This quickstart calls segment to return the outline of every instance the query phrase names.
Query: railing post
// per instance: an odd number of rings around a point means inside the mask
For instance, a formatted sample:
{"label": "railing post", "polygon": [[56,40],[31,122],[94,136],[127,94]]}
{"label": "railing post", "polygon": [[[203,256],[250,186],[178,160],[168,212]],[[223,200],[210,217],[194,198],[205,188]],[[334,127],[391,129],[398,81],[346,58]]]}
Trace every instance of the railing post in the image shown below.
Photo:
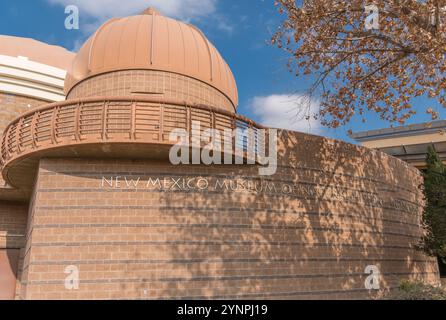
{"label": "railing post", "polygon": [[75,138],[76,141],[80,141],[80,111],[82,104],[83,103],[77,103],[75,111],[75,128],[74,132]]}
{"label": "railing post", "polygon": [[106,130],[107,120],[108,102],[109,101],[104,101],[102,113],[102,139],[105,140],[107,139],[107,134]]}
{"label": "railing post", "polygon": [[214,111],[210,109],[209,111],[211,116],[211,127],[212,129],[216,129],[216,120],[215,113]]}
{"label": "railing post", "polygon": [[188,135],[189,139],[189,146],[193,145],[192,144],[192,113],[191,108],[190,106],[186,104],[186,131]]}
{"label": "railing post", "polygon": [[8,129],[4,134],[2,138],[1,152],[2,168],[3,166],[4,161],[5,163],[7,152],[6,143],[8,135],[9,129],[8,127]]}
{"label": "railing post", "polygon": [[[231,116],[232,120],[232,139],[232,148],[233,148],[232,152],[235,158],[235,155],[236,157],[236,145],[237,141],[236,137],[237,133],[237,123],[236,125],[237,118],[235,114]],[[234,157],[234,161],[235,159]]]}
{"label": "railing post", "polygon": [[58,113],[60,107],[58,106],[56,106],[53,110],[52,114],[50,127],[51,135],[51,142],[52,144],[56,144],[57,143],[56,124]]}
{"label": "railing post", "polygon": [[38,112],[37,110],[33,115],[31,122],[31,128],[30,128],[32,143],[32,147],[35,148],[37,147],[36,139],[35,134],[36,127],[36,123],[40,114],[39,110]]}
{"label": "railing post", "polygon": [[[3,142],[4,146],[4,150],[2,153],[4,152],[5,154],[3,154],[3,159],[6,160],[10,158],[10,151],[9,144],[10,132],[12,128],[13,124],[9,125],[8,130],[7,130],[5,135],[4,136],[4,140]],[[6,154],[6,156],[4,155]]]}
{"label": "railing post", "polygon": [[131,107],[131,126],[130,135],[130,139],[132,139],[136,140],[136,103],[137,102],[133,101]]}
{"label": "railing post", "polygon": [[160,117],[159,134],[159,141],[162,142],[164,141],[164,135],[163,137],[164,129],[164,105],[162,102],[160,105]]}
{"label": "railing post", "polygon": [[15,136],[17,151],[18,154],[21,153],[20,140],[20,134],[22,129],[23,121],[23,117],[21,117],[17,123],[16,131]]}

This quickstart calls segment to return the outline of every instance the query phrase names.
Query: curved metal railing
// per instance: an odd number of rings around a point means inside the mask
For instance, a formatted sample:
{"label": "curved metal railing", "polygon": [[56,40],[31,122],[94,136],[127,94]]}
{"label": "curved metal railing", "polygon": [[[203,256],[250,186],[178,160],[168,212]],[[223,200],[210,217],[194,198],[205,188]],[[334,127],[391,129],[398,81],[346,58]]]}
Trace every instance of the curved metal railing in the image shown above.
{"label": "curved metal railing", "polygon": [[[170,144],[169,135],[172,130],[177,128],[184,129],[190,133],[192,121],[200,121],[201,130],[211,129],[242,129],[251,128],[254,134],[262,127],[251,120],[239,115],[215,108],[198,105],[188,105],[184,102],[151,98],[113,97],[98,97],[82,100],[72,100],[49,104],[29,111],[12,121],[4,131],[1,147],[1,167],[17,158],[44,149],[81,143],[120,142],[136,141],[145,143]],[[234,145],[243,143],[243,139],[234,138]]]}

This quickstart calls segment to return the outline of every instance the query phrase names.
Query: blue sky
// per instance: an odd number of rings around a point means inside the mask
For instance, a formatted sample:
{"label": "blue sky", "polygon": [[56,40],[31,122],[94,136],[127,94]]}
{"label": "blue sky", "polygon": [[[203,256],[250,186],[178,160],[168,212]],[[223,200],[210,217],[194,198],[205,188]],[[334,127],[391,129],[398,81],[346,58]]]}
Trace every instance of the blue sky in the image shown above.
{"label": "blue sky", "polygon": [[[28,37],[52,44],[59,45],[74,51],[78,49],[86,38],[92,34],[98,26],[112,16],[123,16],[137,13],[149,6],[153,6],[166,15],[192,23],[198,26],[214,44],[231,67],[236,78],[239,92],[239,105],[238,112],[263,123],[318,134],[349,141],[346,130],[360,131],[386,127],[390,124],[381,121],[373,114],[368,114],[366,125],[354,120],[348,125],[335,130],[321,127],[315,120],[309,123],[296,114],[295,101],[299,101],[299,97],[311,83],[311,78],[295,78],[286,68],[287,57],[284,52],[266,43],[282,20],[275,7],[272,0],[118,0],[43,0],[29,1],[1,0],[0,5],[0,34]],[[64,26],[66,15],[64,11],[67,4],[77,4],[80,10],[80,30],[67,30]],[[416,105],[420,112],[407,123],[413,123],[431,120],[421,110],[427,106],[436,106],[425,99],[418,99]],[[317,109],[317,100],[311,106]]]}

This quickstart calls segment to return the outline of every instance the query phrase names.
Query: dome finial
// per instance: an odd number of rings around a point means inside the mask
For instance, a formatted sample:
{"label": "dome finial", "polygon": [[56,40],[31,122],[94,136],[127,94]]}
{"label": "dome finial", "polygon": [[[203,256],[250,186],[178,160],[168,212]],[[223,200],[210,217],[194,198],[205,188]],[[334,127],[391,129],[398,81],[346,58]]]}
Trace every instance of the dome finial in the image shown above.
{"label": "dome finial", "polygon": [[143,12],[142,10],[141,15],[160,15],[159,10],[158,12],[155,8],[151,7],[146,8]]}

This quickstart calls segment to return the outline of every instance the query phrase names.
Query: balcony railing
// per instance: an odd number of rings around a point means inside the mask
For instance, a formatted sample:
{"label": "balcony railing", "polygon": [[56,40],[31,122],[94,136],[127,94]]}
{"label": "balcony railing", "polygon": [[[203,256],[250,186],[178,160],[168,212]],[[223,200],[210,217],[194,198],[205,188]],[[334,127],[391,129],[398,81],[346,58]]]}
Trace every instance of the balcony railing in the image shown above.
{"label": "balcony railing", "polygon": [[[177,101],[158,100],[151,98],[141,98],[118,97],[114,98],[98,98],[55,103],[31,110],[12,121],[4,131],[1,149],[1,161],[2,167],[17,158],[33,152],[51,148],[85,143],[118,142],[122,143],[134,141],[143,143],[166,144],[173,144],[169,139],[169,135],[172,130],[178,128],[191,132],[192,121],[200,121],[201,131],[212,128],[220,130],[240,128],[241,130],[250,128],[254,134],[254,140],[257,145],[258,140],[257,133],[261,126],[242,116],[214,108],[197,105],[190,105]],[[245,138],[243,136],[233,138],[234,145],[246,147]]]}

